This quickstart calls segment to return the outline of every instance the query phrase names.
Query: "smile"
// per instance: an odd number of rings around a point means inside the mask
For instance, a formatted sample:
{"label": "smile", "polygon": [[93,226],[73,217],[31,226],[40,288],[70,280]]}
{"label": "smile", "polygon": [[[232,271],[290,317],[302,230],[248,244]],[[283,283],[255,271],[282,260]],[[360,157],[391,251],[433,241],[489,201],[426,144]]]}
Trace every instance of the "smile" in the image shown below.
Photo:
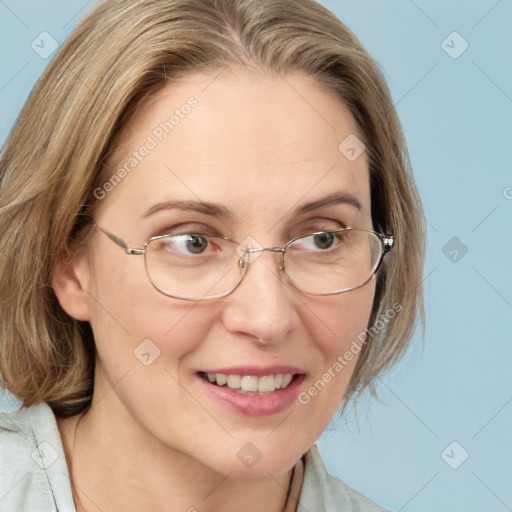
{"label": "smile", "polygon": [[232,374],[228,375],[220,373],[209,373],[201,372],[200,375],[203,379],[208,380],[210,383],[220,387],[226,387],[241,394],[256,395],[261,395],[271,393],[288,387],[294,378],[294,374],[282,374],[258,376],[250,375],[240,375]]}
{"label": "smile", "polygon": [[235,413],[253,417],[271,415],[281,413],[295,404],[299,393],[306,378],[306,374],[302,368],[295,366],[279,364],[268,366],[254,366],[248,365],[211,368],[204,368],[196,373],[197,380],[208,397],[218,404],[229,409]]}

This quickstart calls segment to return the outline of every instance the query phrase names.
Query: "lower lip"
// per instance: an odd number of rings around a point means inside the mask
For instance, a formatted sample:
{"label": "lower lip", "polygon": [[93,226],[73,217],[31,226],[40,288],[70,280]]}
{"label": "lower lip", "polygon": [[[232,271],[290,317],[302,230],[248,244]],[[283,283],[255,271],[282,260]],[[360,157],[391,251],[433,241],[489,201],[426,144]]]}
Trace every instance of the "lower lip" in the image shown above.
{"label": "lower lip", "polygon": [[222,404],[235,411],[244,415],[256,417],[276,414],[285,410],[296,400],[299,392],[300,386],[306,376],[302,374],[295,377],[293,381],[284,389],[279,390],[263,395],[250,395],[239,393],[225,386],[218,386],[211,383],[198,375],[197,377],[210,395]]}

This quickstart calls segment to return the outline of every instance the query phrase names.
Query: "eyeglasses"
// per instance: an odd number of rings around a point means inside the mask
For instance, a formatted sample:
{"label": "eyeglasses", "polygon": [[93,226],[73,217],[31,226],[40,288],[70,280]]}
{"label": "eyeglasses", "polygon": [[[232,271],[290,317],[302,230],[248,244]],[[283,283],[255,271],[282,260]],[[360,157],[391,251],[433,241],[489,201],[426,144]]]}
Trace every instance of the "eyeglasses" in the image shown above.
{"label": "eyeglasses", "polygon": [[333,295],[350,291],[365,285],[378,270],[385,254],[394,247],[394,236],[380,234],[374,231],[350,228],[314,233],[292,239],[284,247],[258,248],[256,241],[250,237],[240,244],[225,237],[195,233],[165,235],[152,237],[144,245],[143,249],[131,248],[126,242],[103,228],[96,226],[115,243],[124,249],[127,255],[144,255],[146,272],[153,286],[160,292],[173,298],[194,301],[213,299],[228,295],[240,284],[246,273],[249,265],[264,251],[275,251],[279,258],[279,270],[285,273],[293,286],[302,292],[313,295]]}

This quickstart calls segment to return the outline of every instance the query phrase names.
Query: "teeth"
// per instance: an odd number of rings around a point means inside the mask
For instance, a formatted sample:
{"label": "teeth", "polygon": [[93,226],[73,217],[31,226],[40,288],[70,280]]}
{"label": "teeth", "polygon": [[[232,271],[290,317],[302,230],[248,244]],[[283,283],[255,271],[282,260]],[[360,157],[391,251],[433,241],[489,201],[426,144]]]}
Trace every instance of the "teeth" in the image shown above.
{"label": "teeth", "polygon": [[270,376],[264,376],[258,379],[258,392],[271,392],[275,390],[276,389],[275,384],[275,380],[273,375],[268,375]]}
{"label": "teeth", "polygon": [[239,389],[241,386],[241,380],[242,380],[241,376],[237,375],[229,375],[227,379],[227,386],[232,389]]}
{"label": "teeth", "polygon": [[258,391],[258,377],[252,376],[243,376],[241,380],[241,384],[240,387],[243,391],[250,392],[254,392]]}
{"label": "teeth", "polygon": [[292,375],[288,374],[284,374],[286,375],[283,375],[282,386],[284,388],[286,388],[290,383],[292,379]]}
{"label": "teeth", "polygon": [[227,376],[224,374],[216,374],[216,381],[217,385],[222,386],[227,383]]}
{"label": "teeth", "polygon": [[215,383],[219,386],[226,386],[240,393],[249,394],[261,394],[270,393],[280,389],[286,388],[291,382],[293,378],[293,374],[286,374],[268,375],[260,377],[247,375],[243,376],[237,375],[232,375],[208,373],[201,375],[211,383]]}

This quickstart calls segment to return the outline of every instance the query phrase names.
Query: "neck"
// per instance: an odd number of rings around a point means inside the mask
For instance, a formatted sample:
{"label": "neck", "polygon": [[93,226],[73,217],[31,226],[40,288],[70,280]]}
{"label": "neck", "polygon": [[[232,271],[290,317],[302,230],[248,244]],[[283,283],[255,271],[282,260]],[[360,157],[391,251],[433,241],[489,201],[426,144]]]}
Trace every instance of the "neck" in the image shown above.
{"label": "neck", "polygon": [[223,474],[212,469],[188,454],[164,444],[149,433],[125,410],[119,407],[119,403],[112,393],[100,401],[94,399],[89,411],[73,418],[57,420],[64,446],[77,512],[87,512],[91,510],[139,510],[165,512],[217,512],[225,510],[243,510],[247,512],[282,512],[286,506],[292,471],[255,479],[239,479],[230,474]]}

